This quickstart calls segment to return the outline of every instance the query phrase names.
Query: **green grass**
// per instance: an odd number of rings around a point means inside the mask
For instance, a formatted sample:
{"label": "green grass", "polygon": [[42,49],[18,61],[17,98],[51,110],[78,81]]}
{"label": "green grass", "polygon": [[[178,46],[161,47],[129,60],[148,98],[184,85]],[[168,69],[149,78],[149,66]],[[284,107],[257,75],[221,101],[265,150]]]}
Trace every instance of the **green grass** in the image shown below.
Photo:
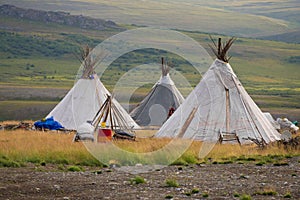
{"label": "green grass", "polygon": [[204,192],[202,195],[202,197],[206,198],[210,196],[209,195],[207,192]]}
{"label": "green grass", "polygon": [[146,181],[143,177],[139,176],[135,176],[134,178],[130,179],[130,183],[133,184],[137,184],[146,183]]}
{"label": "green grass", "polygon": [[292,196],[290,192],[286,192],[288,193],[285,193],[283,197],[286,198],[292,198]]}
{"label": "green grass", "polygon": [[20,100],[18,101],[13,100],[9,101],[0,101],[0,121],[11,120],[11,119],[18,120],[30,119],[31,120],[37,120],[45,117],[49,112],[56,104],[57,102],[40,101]]}
{"label": "green grass", "polygon": [[201,191],[197,188],[193,188],[191,191],[192,194],[196,194],[200,192]]}
{"label": "green grass", "polygon": [[166,186],[169,187],[179,187],[179,183],[177,182],[178,181],[172,178],[169,179],[166,179],[165,182]]}
{"label": "green grass", "polygon": [[76,172],[83,171],[81,170],[83,169],[78,166],[70,166],[69,168],[68,166],[68,171],[75,172]]}
{"label": "green grass", "polygon": [[[46,26],[42,23],[18,20],[10,18],[0,19],[1,24],[22,29],[16,32],[0,31],[3,46],[0,50],[0,67],[3,72],[0,78],[0,85],[5,86],[17,87],[24,86],[28,88],[32,87],[59,88],[70,89],[74,83],[75,76],[79,68],[80,64],[72,53],[82,45],[88,43],[93,45],[118,32],[114,31],[85,31],[72,27],[50,24]],[[228,54],[233,56],[230,63],[245,88],[262,109],[278,116],[287,116],[293,120],[300,119],[300,108],[298,103],[300,99],[300,72],[298,68],[299,64],[300,44],[296,44],[245,38],[238,38]],[[188,80],[193,88],[197,85],[201,77],[190,64],[177,55],[158,50],[148,49],[143,49],[123,55],[112,63],[102,76],[101,80],[108,89],[112,91],[119,78],[131,69],[139,65],[151,62],[159,62],[162,55],[174,64],[174,69]],[[21,99],[17,94],[12,98],[8,99],[5,94],[1,100],[6,102],[0,102],[0,107],[4,108],[8,100],[17,108],[32,104],[29,100],[36,100],[36,104],[45,104],[45,108],[39,113],[29,112],[26,117],[17,117],[15,113],[20,113],[20,110],[11,107],[11,111],[1,108],[0,120],[17,119],[37,119],[50,111],[48,101],[53,101],[52,105],[60,100],[56,97],[48,97],[37,99]],[[207,33],[194,31],[181,31],[191,37],[210,52],[208,44],[212,44]],[[142,87],[135,91],[130,103],[138,103],[151,88],[153,84],[145,83]],[[145,82],[143,73],[135,72],[132,76],[136,82]],[[192,89],[177,85],[180,90],[186,97]],[[150,73],[156,81],[160,75],[160,70]],[[178,79],[171,71],[174,82]],[[21,100],[18,105],[15,100]],[[31,110],[36,109],[33,105]],[[7,47],[11,51],[6,51]]]}
{"label": "green grass", "polygon": [[240,200],[251,200],[252,199],[250,195],[244,194],[241,196],[240,195]]}
{"label": "green grass", "polygon": [[5,156],[1,156],[0,159],[0,167],[19,167],[24,166],[24,164],[11,160]]}
{"label": "green grass", "polygon": [[259,191],[254,193],[254,195],[258,195],[269,196],[276,196],[278,194],[275,190],[271,189],[264,189],[263,191]]}

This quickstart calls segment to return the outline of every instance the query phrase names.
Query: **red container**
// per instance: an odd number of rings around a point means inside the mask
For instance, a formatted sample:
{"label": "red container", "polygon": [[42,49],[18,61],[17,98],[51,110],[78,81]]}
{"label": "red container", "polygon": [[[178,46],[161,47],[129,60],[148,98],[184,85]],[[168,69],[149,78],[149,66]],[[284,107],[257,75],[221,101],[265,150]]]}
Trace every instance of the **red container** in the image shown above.
{"label": "red container", "polygon": [[100,141],[111,140],[112,138],[112,130],[110,129],[104,129],[102,128],[98,130],[98,141]]}

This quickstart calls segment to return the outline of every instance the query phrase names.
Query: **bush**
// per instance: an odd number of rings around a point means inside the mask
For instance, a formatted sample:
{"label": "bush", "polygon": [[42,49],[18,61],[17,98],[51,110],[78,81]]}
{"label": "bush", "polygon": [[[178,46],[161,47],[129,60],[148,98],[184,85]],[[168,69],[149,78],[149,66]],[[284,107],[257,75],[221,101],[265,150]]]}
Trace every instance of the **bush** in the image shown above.
{"label": "bush", "polygon": [[252,199],[250,195],[244,194],[240,197],[240,200],[251,200]]}
{"label": "bush", "polygon": [[191,192],[193,194],[199,193],[200,190],[197,188],[193,188]]}
{"label": "bush", "polygon": [[266,189],[263,191],[261,191],[254,193],[258,195],[271,196],[277,195],[277,192],[271,189]]}
{"label": "bush", "polygon": [[172,199],[173,197],[173,195],[169,194],[165,196],[165,199]]}
{"label": "bush", "polygon": [[191,192],[185,192],[186,197],[187,196],[191,196]]}
{"label": "bush", "polygon": [[204,192],[202,195],[202,197],[207,198],[209,196],[207,192]]}
{"label": "bush", "polygon": [[70,166],[69,168],[68,166],[68,171],[74,172],[78,172],[83,170],[78,166]]}
{"label": "bush", "polygon": [[292,196],[290,192],[286,192],[288,193],[284,194],[284,198],[292,198]]}
{"label": "bush", "polygon": [[191,164],[196,164],[198,161],[196,157],[194,155],[190,154],[184,154],[182,157],[182,158],[186,163]]}
{"label": "bush", "polygon": [[21,167],[21,164],[15,161],[13,161],[4,156],[3,155],[0,159],[0,167]]}
{"label": "bush", "polygon": [[168,187],[178,187],[179,186],[178,182],[174,179],[167,179],[165,182]]}
{"label": "bush", "polygon": [[283,162],[277,162],[272,165],[276,166],[285,166],[290,165],[286,162],[282,161]]}
{"label": "bush", "polygon": [[237,193],[234,193],[233,196],[235,197],[239,197],[241,196]]}
{"label": "bush", "polygon": [[146,182],[144,178],[140,176],[136,176],[136,177],[131,179],[130,182],[132,184],[138,184],[145,183]]}
{"label": "bush", "polygon": [[46,162],[45,161],[41,161],[40,164],[42,166],[46,166]]}
{"label": "bush", "polygon": [[263,161],[261,161],[257,163],[256,162],[256,166],[264,166],[262,165],[267,164]]}
{"label": "bush", "polygon": [[21,164],[15,161],[5,160],[0,160],[0,167],[17,167],[15,168],[21,167]]}
{"label": "bush", "polygon": [[171,164],[172,165],[187,165],[188,163],[184,160],[180,158],[178,159]]}

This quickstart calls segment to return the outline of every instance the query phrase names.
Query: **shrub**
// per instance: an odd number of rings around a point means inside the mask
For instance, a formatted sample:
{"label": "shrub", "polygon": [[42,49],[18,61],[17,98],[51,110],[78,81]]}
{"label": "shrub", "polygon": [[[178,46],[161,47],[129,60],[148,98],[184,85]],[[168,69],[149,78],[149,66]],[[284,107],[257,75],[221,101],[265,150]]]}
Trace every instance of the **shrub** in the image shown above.
{"label": "shrub", "polygon": [[277,162],[272,165],[276,166],[283,166],[290,165],[286,162],[282,161],[283,162]]}
{"label": "shrub", "polygon": [[255,193],[255,194],[267,196],[272,196],[277,195],[277,192],[271,189],[266,189],[263,191],[259,191]]}
{"label": "shrub", "polygon": [[25,161],[32,163],[40,163],[41,162],[40,158],[36,157],[31,157],[29,158]]}
{"label": "shrub", "polygon": [[97,175],[98,174],[102,174],[102,170],[99,170],[92,172]]}
{"label": "shrub", "polygon": [[78,166],[70,166],[69,168],[68,166],[68,171],[75,172],[82,171],[82,169]]}
{"label": "shrub", "polygon": [[182,157],[185,162],[189,164],[196,164],[198,160],[197,159],[194,155],[190,154],[184,154]]}
{"label": "shrub", "polygon": [[269,196],[273,196],[277,195],[277,192],[272,190],[267,190],[263,192],[262,195]]}
{"label": "shrub", "polygon": [[264,166],[262,165],[267,164],[263,161],[261,161],[255,164],[258,166]]}
{"label": "shrub", "polygon": [[256,158],[250,157],[249,157],[245,160],[250,161],[256,161]]}
{"label": "shrub", "polygon": [[284,194],[284,198],[292,198],[292,196],[290,192],[288,192]]}
{"label": "shrub", "polygon": [[207,198],[209,196],[207,192],[204,192],[202,195],[202,197]]}
{"label": "shrub", "polygon": [[174,179],[167,179],[165,182],[168,187],[178,187],[179,186],[178,182]]}
{"label": "shrub", "polygon": [[233,196],[235,197],[239,197],[241,196],[237,193],[234,193]]}
{"label": "shrub", "polygon": [[45,161],[41,161],[40,164],[42,166],[46,166],[46,162]]}
{"label": "shrub", "polygon": [[165,196],[165,199],[172,199],[173,197],[173,195],[169,194]]}
{"label": "shrub", "polygon": [[180,158],[178,159],[171,164],[172,165],[187,165],[188,163],[184,160]]}
{"label": "shrub", "polygon": [[191,192],[185,192],[186,197],[187,196],[191,196]]}
{"label": "shrub", "polygon": [[246,194],[243,194],[240,198],[240,200],[251,200],[251,196]]}
{"label": "shrub", "polygon": [[140,176],[136,176],[136,177],[131,179],[130,182],[132,184],[138,184],[145,183],[146,182],[144,178]]}
{"label": "shrub", "polygon": [[193,194],[199,193],[200,190],[197,188],[193,188],[191,192]]}
{"label": "shrub", "polygon": [[13,161],[4,156],[3,155],[1,159],[0,157],[0,167],[20,167],[23,166],[19,163],[15,161]]}
{"label": "shrub", "polygon": [[58,164],[57,169],[63,171],[65,171],[65,166],[62,164]]}

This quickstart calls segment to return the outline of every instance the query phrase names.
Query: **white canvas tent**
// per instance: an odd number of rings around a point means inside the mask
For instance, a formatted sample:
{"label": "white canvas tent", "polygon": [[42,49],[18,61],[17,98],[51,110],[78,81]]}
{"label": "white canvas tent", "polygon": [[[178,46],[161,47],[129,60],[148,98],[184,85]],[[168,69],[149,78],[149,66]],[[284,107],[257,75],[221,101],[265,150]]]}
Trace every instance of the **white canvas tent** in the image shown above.
{"label": "white canvas tent", "polygon": [[[76,82],[72,88],[66,95],[47,116],[46,118],[53,116],[55,120],[61,123],[64,128],[72,130],[77,130],[79,126],[88,121],[92,121],[100,107],[105,101],[107,97],[107,95],[111,95],[109,91],[105,87],[99,79],[93,68],[94,63],[88,55],[90,50],[87,50],[82,53],[87,55],[82,56],[84,60],[84,68],[83,73],[80,79]],[[135,129],[139,127],[122,106],[118,103],[116,99],[113,99],[112,101],[116,108],[123,117],[128,126]]]}
{"label": "white canvas tent", "polygon": [[270,122],[276,130],[280,130],[280,124],[276,121],[274,119],[272,115],[270,114],[272,113],[266,112],[263,113],[265,116]]}
{"label": "white canvas tent", "polygon": [[184,100],[184,98],[176,87],[174,83],[171,79],[169,75],[169,69],[168,65],[164,65],[163,57],[162,59],[162,75],[159,81],[153,86],[151,90],[142,101],[139,105],[132,110],[130,114],[135,121],[140,125],[145,126],[160,126],[167,120],[170,109],[177,109]]}
{"label": "white canvas tent", "polygon": [[[53,116],[55,120],[59,122],[67,129],[76,130],[82,124],[88,121],[92,121],[97,112],[106,99],[107,95],[110,95],[109,91],[106,89],[95,73],[90,78],[86,79],[79,79],[73,87],[67,94],[52,111],[48,114],[46,118]],[[127,112],[117,101],[118,100],[113,99],[112,101],[115,106],[126,121],[129,127],[138,128],[139,127],[130,116]]]}
{"label": "white canvas tent", "polygon": [[233,71],[228,61],[226,54],[234,39],[232,38],[223,48],[219,38],[219,43],[218,52],[215,52],[218,58],[212,64],[199,83],[182,104],[161,128],[154,137],[171,137],[188,138],[198,140],[215,142],[220,140],[220,136],[224,133],[233,134],[237,137],[237,141],[243,144],[252,141],[265,144],[276,140],[280,140],[280,135],[248,94]]}

